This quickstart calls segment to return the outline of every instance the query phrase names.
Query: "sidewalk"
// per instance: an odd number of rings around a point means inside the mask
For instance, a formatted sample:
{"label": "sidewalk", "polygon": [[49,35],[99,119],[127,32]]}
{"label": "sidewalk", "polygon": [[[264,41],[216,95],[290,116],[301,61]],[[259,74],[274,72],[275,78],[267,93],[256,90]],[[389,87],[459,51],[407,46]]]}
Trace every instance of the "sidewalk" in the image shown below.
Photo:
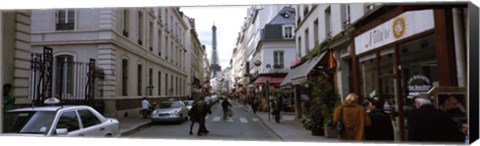
{"label": "sidewalk", "polygon": [[131,117],[118,119],[120,124],[119,127],[121,135],[122,136],[128,135],[136,130],[146,126],[151,123],[151,119],[147,118],[148,119],[143,119],[142,117],[134,116]]}
{"label": "sidewalk", "polygon": [[[270,122],[267,112],[257,112],[256,114],[265,126],[272,130],[276,135],[284,141],[297,142],[340,142],[340,140],[336,138],[326,138],[323,136],[313,136],[310,130],[306,130],[303,126],[301,122],[296,120],[293,112],[286,112],[282,113],[280,123],[276,123],[274,119],[273,115],[270,115]],[[237,103],[239,105],[247,112],[252,112],[251,108],[241,104]]]}

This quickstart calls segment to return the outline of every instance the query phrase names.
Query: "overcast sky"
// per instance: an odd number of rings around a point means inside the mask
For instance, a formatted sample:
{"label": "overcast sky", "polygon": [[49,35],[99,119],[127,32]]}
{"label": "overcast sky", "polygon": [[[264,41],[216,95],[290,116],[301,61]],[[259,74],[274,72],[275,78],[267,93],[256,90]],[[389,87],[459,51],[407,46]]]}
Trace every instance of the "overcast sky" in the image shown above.
{"label": "overcast sky", "polygon": [[211,64],[212,44],[212,27],[214,23],[217,28],[217,51],[219,63],[222,68],[223,69],[229,66],[229,62],[231,58],[232,52],[235,47],[236,40],[242,24],[244,19],[247,15],[247,8],[250,6],[212,6],[208,7],[181,7],[179,11],[183,11],[185,15],[191,18],[195,18],[195,26],[200,40],[202,44],[206,46],[207,56]]}

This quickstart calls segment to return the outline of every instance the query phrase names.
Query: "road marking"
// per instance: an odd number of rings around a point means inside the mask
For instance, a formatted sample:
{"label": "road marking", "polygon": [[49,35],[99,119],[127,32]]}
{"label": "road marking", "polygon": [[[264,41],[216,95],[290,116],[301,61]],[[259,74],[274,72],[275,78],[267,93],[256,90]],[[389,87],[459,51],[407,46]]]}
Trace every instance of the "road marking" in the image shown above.
{"label": "road marking", "polygon": [[220,121],[221,117],[217,116],[213,118],[212,121],[216,122]]}
{"label": "road marking", "polygon": [[232,117],[228,117],[227,120],[227,122],[233,122],[234,121]]}
{"label": "road marking", "polygon": [[252,118],[253,123],[254,122],[258,122],[260,120],[257,118]]}
{"label": "road marking", "polygon": [[248,123],[247,119],[246,119],[242,117],[241,119],[240,117],[240,121],[243,123]]}

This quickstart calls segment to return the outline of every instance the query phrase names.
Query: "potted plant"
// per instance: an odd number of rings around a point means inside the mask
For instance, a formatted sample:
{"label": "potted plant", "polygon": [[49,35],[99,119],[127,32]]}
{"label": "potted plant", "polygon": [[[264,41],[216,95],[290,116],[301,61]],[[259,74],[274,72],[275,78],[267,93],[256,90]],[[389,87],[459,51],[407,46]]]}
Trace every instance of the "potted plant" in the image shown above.
{"label": "potted plant", "polygon": [[[303,113],[304,117],[303,121],[303,125],[307,130],[311,130],[312,134],[316,136],[323,135],[324,133],[323,119],[321,115],[321,107],[320,107],[318,99],[314,98],[310,98],[310,100],[304,102],[303,105]],[[307,80],[302,83],[302,85],[312,85],[314,82],[309,81],[311,80]]]}
{"label": "potted plant", "polygon": [[335,93],[332,83],[325,77],[323,75],[319,75],[314,77],[312,80],[315,84],[313,87],[312,93],[314,100],[318,103],[316,103],[318,107],[317,107],[319,112],[320,110],[320,115],[322,118],[323,127],[325,135],[325,137],[332,138],[337,137],[337,135],[336,131],[334,127],[333,118],[333,113],[336,107],[341,104],[339,98]]}

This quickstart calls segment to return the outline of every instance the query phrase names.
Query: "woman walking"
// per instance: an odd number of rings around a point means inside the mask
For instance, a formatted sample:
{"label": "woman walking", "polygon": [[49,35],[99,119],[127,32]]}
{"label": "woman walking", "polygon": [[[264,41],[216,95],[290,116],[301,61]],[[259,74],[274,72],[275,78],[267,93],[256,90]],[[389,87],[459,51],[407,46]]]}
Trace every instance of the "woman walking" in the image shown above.
{"label": "woman walking", "polygon": [[369,100],[368,107],[370,111],[369,116],[371,119],[372,125],[366,131],[366,140],[385,141],[393,141],[394,139],[394,132],[392,123],[389,117],[383,110],[383,105],[380,101],[372,99],[373,100]]}
{"label": "woman walking", "polygon": [[341,120],[343,122],[344,128],[343,132],[339,133],[341,140],[351,140],[360,141],[365,139],[365,129],[371,125],[371,121],[364,107],[358,104],[358,95],[354,94],[355,93],[351,93],[345,97],[344,103],[335,109],[333,118],[333,122],[336,123]]}

